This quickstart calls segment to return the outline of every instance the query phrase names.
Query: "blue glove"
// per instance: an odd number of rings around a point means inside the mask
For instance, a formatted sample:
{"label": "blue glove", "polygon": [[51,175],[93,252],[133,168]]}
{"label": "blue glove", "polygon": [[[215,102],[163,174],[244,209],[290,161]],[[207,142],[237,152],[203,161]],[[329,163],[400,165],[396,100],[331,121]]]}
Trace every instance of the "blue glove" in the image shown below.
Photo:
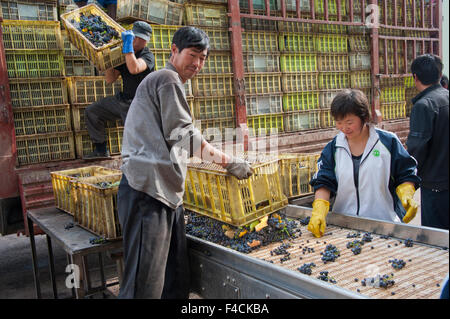
{"label": "blue glove", "polygon": [[131,30],[127,30],[127,31],[122,32],[121,36],[123,41],[123,44],[122,53],[126,54],[127,53],[134,53],[133,44],[134,37],[135,37],[132,31]]}

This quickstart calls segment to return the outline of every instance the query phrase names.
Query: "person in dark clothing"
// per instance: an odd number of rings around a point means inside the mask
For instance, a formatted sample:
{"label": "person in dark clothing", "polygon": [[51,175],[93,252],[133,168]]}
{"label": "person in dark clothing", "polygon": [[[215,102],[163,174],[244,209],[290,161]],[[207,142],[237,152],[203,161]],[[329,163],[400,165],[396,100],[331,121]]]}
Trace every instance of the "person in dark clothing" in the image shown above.
{"label": "person in dark clothing", "polygon": [[[118,0],[97,0],[97,2],[103,6],[105,8],[106,8],[108,15],[115,20],[116,19],[117,1]],[[89,2],[85,0],[72,0],[79,6],[77,7],[82,7],[86,5]]]}
{"label": "person in dark clothing", "polygon": [[416,87],[420,93],[412,99],[413,105],[410,118],[410,131],[406,143],[408,152],[418,161],[418,176],[422,178],[421,191],[421,217],[423,226],[449,229],[449,92],[440,85],[443,65],[440,58],[429,53],[416,58],[411,65],[411,72],[414,78]]}
{"label": "person in dark clothing", "polygon": [[123,84],[123,91],[118,93],[114,96],[107,97],[95,102],[86,108],[85,113],[86,123],[87,129],[95,147],[94,151],[84,157],[84,159],[93,159],[108,158],[110,155],[107,146],[105,135],[105,122],[121,119],[124,123],[131,103],[135,95],[138,86],[145,77],[150,73],[154,71],[155,65],[155,59],[153,54],[146,46],[152,33],[152,29],[150,25],[142,21],[138,21],[133,24],[133,29],[122,33],[123,47],[122,51],[125,56],[126,63],[106,71],[105,77],[107,84],[114,83],[121,75]]}
{"label": "person in dark clothing", "polygon": [[442,75],[440,82],[442,87],[448,90],[449,88],[448,89],[449,80],[447,76],[446,75]]}

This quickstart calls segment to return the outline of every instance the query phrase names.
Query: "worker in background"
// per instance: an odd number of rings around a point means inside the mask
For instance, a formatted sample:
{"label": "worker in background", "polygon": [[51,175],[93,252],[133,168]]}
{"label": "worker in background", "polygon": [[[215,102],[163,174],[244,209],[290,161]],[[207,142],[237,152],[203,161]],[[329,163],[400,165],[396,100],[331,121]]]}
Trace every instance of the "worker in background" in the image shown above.
{"label": "worker in background", "polygon": [[[103,6],[107,10],[107,14],[113,19],[115,20],[116,19],[117,1],[118,0],[96,0],[96,2]],[[81,7],[87,5],[88,1],[82,0],[72,0],[79,6],[77,7]]]}
{"label": "worker in background", "polygon": [[448,89],[449,80],[447,76],[446,75],[442,75],[440,82],[441,86],[446,89],[448,90],[449,88]]}
{"label": "worker in background", "polygon": [[415,85],[419,92],[412,100],[413,104],[410,117],[410,131],[406,143],[408,151],[418,162],[418,175],[422,178],[421,191],[421,221],[423,226],[449,229],[449,91],[443,88],[440,83],[443,66],[441,59],[435,55],[426,54],[416,58],[411,65],[411,71],[415,81]]}
{"label": "worker in background", "polygon": [[330,198],[335,196],[333,212],[396,222],[402,221],[407,223],[415,217],[418,207],[413,198],[416,189],[419,185],[421,179],[415,174],[416,168],[416,161],[407,152],[395,134],[377,128],[371,123],[371,115],[368,101],[364,93],[358,90],[347,89],[338,93],[333,100],[331,106],[331,112],[336,122],[336,127],[340,131],[336,137],[326,145],[318,161],[318,170],[310,182],[315,192],[312,214],[307,229],[317,237],[323,236],[326,228],[326,217],[330,209]]}
{"label": "worker in background", "polygon": [[123,164],[121,168],[123,173],[118,192],[118,213],[123,235],[124,267],[123,278],[118,298],[149,298],[178,299],[188,298],[190,277],[184,218],[183,199],[188,158],[193,155],[207,161],[219,164],[238,179],[246,179],[252,175],[252,168],[246,161],[230,156],[211,146],[193,125],[191,112],[185,94],[184,83],[200,72],[209,53],[209,39],[205,32],[197,28],[185,26],[177,30],[173,36],[170,56],[165,68],[152,73],[146,77],[138,88],[130,108],[124,130],[122,154]]}
{"label": "worker in background", "polygon": [[94,151],[86,155],[83,159],[95,159],[108,158],[110,155],[107,149],[107,144],[105,134],[105,125],[106,121],[114,121],[121,119],[125,123],[126,118],[131,102],[135,95],[137,87],[148,74],[154,71],[155,65],[155,59],[153,54],[146,46],[152,34],[152,29],[150,25],[142,21],[138,21],[133,24],[133,29],[122,32],[123,47],[122,52],[125,56],[125,63],[117,67],[107,70],[105,74],[105,79],[108,84],[115,82],[121,75],[123,86],[123,91],[119,92],[114,96],[107,97],[95,102],[86,108],[85,115],[87,129],[94,146]]}

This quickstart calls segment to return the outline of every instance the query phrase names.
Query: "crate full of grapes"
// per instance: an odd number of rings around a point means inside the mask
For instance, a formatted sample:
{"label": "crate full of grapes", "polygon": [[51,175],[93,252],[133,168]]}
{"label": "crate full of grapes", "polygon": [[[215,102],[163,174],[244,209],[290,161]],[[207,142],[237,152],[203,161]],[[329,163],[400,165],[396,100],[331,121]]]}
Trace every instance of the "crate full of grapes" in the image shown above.
{"label": "crate full of grapes", "polygon": [[121,33],[126,30],[111,18],[102,10],[94,4],[90,4],[62,15],[61,19],[67,31],[67,36],[69,40],[82,54],[88,60],[101,72],[125,63],[125,57],[122,53],[123,42],[121,39]]}

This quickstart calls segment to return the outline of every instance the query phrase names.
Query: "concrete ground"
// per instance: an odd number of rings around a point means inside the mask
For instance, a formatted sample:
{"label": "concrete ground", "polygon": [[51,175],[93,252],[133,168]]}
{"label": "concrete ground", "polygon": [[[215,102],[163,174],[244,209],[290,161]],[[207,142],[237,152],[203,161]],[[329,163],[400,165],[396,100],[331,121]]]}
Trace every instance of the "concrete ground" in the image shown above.
{"label": "concrete ground", "polygon": [[[13,234],[0,237],[0,299],[29,299],[36,298],[32,265],[30,242],[28,237]],[[53,298],[52,289],[48,267],[47,243],[46,237],[42,235],[36,236],[37,257],[40,276],[42,298]],[[55,244],[53,244],[55,263],[55,269],[58,292],[60,298],[71,298],[72,294],[70,289],[65,286],[65,280],[69,273],[65,273],[65,268],[67,264],[66,255],[62,248]],[[96,286],[100,284],[100,276],[98,258],[96,254],[88,257],[88,263],[91,270],[92,285]],[[104,254],[105,274],[106,278],[115,278],[117,274],[115,262]],[[420,219],[420,207],[417,215],[409,224],[421,226]],[[95,298],[114,298],[112,294],[99,294],[92,297]],[[415,195],[415,199],[420,203],[420,193],[418,190]],[[190,298],[201,298],[192,294]]]}

